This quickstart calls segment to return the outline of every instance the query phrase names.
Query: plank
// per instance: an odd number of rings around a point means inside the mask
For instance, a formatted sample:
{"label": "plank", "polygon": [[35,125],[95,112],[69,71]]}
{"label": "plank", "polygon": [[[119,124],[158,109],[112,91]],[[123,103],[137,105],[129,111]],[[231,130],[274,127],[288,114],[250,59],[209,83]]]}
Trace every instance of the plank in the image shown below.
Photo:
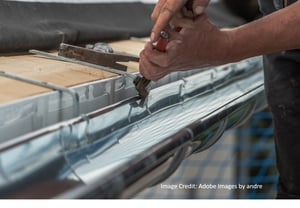
{"label": "plank", "polygon": [[[105,79],[110,77],[117,76],[117,74],[106,72],[106,71],[93,68],[76,64],[44,58],[30,54],[23,55],[4,55],[0,57],[0,71],[2,71],[37,80],[51,83],[62,86],[69,87],[98,80]],[[0,104],[2,104],[30,96],[40,94],[51,90],[44,88],[33,85],[10,79],[4,77],[0,77]],[[124,40],[122,41],[117,41],[109,43],[114,50],[130,53],[138,56],[145,44],[143,41],[135,40]],[[127,63],[129,72],[138,72],[138,63],[130,62]]]}

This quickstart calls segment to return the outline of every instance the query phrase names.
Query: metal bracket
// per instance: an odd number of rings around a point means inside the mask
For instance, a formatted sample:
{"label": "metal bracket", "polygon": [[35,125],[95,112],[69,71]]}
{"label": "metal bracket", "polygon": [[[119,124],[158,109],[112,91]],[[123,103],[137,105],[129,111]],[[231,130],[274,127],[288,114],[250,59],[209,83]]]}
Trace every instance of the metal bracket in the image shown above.
{"label": "metal bracket", "polygon": [[59,92],[63,92],[68,94],[71,95],[71,96],[73,100],[73,115],[74,117],[79,116],[79,97],[78,93],[73,90],[66,87],[61,86],[54,84],[41,81],[32,79],[30,78],[24,77],[17,75],[9,73],[2,71],[0,71],[0,76],[16,80],[31,84],[46,88],[59,91]]}

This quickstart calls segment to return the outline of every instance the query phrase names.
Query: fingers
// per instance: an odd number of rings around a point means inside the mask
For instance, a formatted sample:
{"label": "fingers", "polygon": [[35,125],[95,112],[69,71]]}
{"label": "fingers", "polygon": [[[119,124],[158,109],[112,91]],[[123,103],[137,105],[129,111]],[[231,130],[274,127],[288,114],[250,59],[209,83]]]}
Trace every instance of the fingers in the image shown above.
{"label": "fingers", "polygon": [[167,74],[160,66],[156,65],[148,59],[146,54],[145,51],[142,51],[140,54],[140,59],[141,61],[139,66],[139,70],[142,75],[146,78],[150,80],[156,81],[161,78]]}
{"label": "fingers", "polygon": [[[154,23],[154,24],[150,37],[150,41],[155,43],[158,39],[160,31],[164,29],[171,21],[175,16],[176,14],[180,13],[184,14],[181,16],[190,17],[194,17],[203,13],[205,8],[207,7],[210,1],[211,0],[159,0],[155,7],[151,17]],[[184,6],[188,1],[188,10],[190,10],[189,7],[192,7],[193,12],[187,10]],[[192,4],[192,6],[189,5]]]}
{"label": "fingers", "polygon": [[181,43],[182,43],[182,38],[180,34],[180,33],[173,31],[167,30],[167,32],[169,36],[168,42],[164,51],[164,52],[159,51],[154,48],[157,46],[154,46],[150,43],[146,44],[145,48],[144,49],[146,58],[148,58],[153,63],[156,65],[164,68],[169,67],[170,63],[171,65],[172,60],[176,60],[175,59],[172,53],[174,51],[176,51],[176,46]]}
{"label": "fingers", "polygon": [[[184,70],[189,69],[193,67],[197,67],[207,65],[207,61],[206,57],[210,58],[211,54],[211,47],[214,47],[214,42],[215,38],[210,36],[211,32],[213,32],[211,24],[208,19],[206,14],[204,13],[193,20],[189,20],[190,28],[184,27],[178,32],[170,30],[167,30],[170,38],[166,48],[165,52],[160,52],[155,49],[152,43],[146,44],[144,50],[140,54],[140,71],[147,79],[155,81],[165,76],[173,71]],[[179,18],[178,23],[180,25],[185,23],[184,19]]]}
{"label": "fingers", "polygon": [[186,2],[188,0],[159,0],[151,16],[153,21],[155,22],[155,23],[153,27],[152,32],[150,36],[150,41],[155,43],[158,39],[160,31],[164,29],[168,24],[173,17],[183,6]]}
{"label": "fingers", "polygon": [[155,6],[155,7],[151,15],[151,18],[153,22],[156,22],[160,12],[161,12],[162,8],[166,1],[167,0],[159,0]]}
{"label": "fingers", "polygon": [[195,15],[201,15],[204,11],[205,9],[208,5],[210,1],[211,0],[193,0],[193,6],[192,4],[193,11]]}
{"label": "fingers", "polygon": [[[170,58],[174,56],[166,53],[163,53],[153,50],[153,48],[145,48],[140,54],[140,59],[139,70],[142,75],[148,79],[151,80],[155,81],[165,76],[171,72],[170,69],[174,69],[173,65],[176,60],[175,58]],[[175,45],[179,43],[175,42],[170,42],[169,46],[168,44],[168,49],[174,50],[173,49],[173,47],[178,47]],[[156,54],[154,55],[151,54]]]}
{"label": "fingers", "polygon": [[171,64],[176,60],[173,56],[173,55],[168,53],[168,50],[174,51],[177,44],[181,43],[181,41],[179,40],[171,40],[167,46],[167,48],[166,52],[160,52],[154,49],[153,45],[150,43],[146,44],[145,48],[144,49],[140,54],[140,60],[139,69],[141,74],[145,77],[150,80],[154,80],[155,81],[163,77],[169,73],[171,72],[167,69],[169,69]]}
{"label": "fingers", "polygon": [[174,16],[170,22],[170,26],[171,24],[173,28],[193,28],[194,24],[194,19],[192,19],[184,17],[180,14],[179,14],[175,16]]}

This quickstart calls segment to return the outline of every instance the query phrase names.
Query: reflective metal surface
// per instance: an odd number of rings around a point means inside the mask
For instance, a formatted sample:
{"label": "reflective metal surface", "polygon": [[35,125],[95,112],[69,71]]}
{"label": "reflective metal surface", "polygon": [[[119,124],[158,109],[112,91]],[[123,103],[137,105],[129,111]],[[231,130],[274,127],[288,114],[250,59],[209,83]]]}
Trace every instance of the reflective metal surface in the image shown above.
{"label": "reflective metal surface", "polygon": [[192,73],[174,73],[155,85],[151,91],[145,106],[139,105],[140,100],[134,95],[115,102],[111,102],[106,106],[72,119],[68,119],[30,133],[2,142],[0,148],[0,197],[6,198],[130,198],[143,189],[167,178],[178,166],[184,158],[196,152],[204,150],[212,145],[221,137],[225,130],[232,128],[239,124],[254,112],[265,107],[262,66],[261,58],[257,57],[237,63],[208,69],[202,72]]}
{"label": "reflective metal surface", "polygon": [[[67,93],[61,93],[58,91],[42,94],[15,101],[10,103],[0,104],[0,142],[14,138],[65,120],[68,120],[74,117],[74,109],[79,109],[79,114],[85,114],[132,97],[138,96],[131,77],[125,76],[119,76],[111,78],[84,84],[70,88],[76,97],[79,97],[78,103],[74,103],[74,99]],[[156,83],[151,83],[151,87],[154,88],[180,79],[184,76],[189,76],[198,72],[197,71],[176,73],[163,79]]]}

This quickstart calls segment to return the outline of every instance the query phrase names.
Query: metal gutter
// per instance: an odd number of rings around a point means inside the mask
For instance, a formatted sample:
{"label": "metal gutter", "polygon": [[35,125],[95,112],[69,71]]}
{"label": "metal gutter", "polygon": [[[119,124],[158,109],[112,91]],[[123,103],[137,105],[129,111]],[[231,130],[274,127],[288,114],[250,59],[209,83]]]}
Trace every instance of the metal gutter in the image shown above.
{"label": "metal gutter", "polygon": [[[158,83],[151,91],[145,106],[139,106],[140,100],[134,95],[122,100],[113,102],[97,110],[86,113],[78,117],[62,121],[57,123],[0,143],[0,197],[6,198],[130,198],[143,189],[167,178],[178,166],[184,158],[194,153],[205,150],[215,143],[227,129],[233,128],[241,123],[254,112],[266,107],[263,83],[262,61],[260,57],[255,57],[241,62],[208,69],[204,71],[191,74],[179,73],[173,74]],[[49,187],[53,190],[49,194]]]}

